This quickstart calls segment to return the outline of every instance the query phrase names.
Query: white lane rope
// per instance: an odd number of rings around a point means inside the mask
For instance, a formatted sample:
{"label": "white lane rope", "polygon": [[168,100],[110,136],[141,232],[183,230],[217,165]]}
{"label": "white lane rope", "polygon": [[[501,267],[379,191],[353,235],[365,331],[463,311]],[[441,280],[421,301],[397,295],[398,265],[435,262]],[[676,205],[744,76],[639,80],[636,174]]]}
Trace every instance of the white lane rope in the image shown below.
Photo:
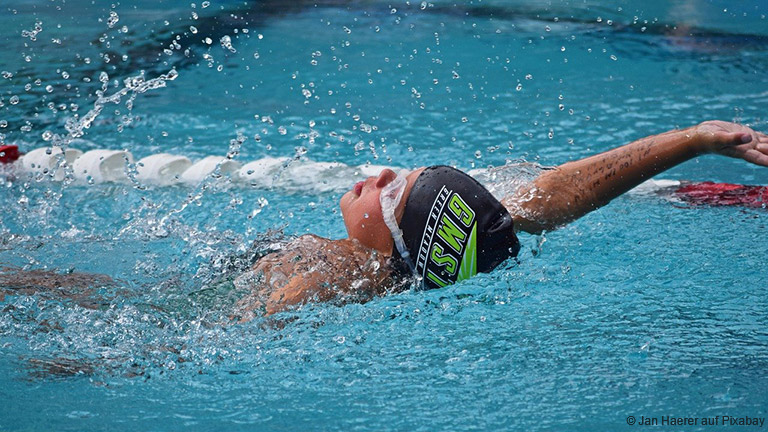
{"label": "white lane rope", "polygon": [[71,147],[64,148],[54,146],[34,149],[20,157],[14,164],[17,171],[53,181],[63,181],[69,176],[79,183],[129,182],[133,179],[141,184],[162,186],[177,184],[196,185],[208,178],[230,178],[232,182],[264,189],[275,188],[318,193],[346,190],[354,181],[379,174],[382,169],[392,167],[370,164],[351,166],[337,162],[317,162],[305,158],[267,157],[246,163],[242,163],[222,156],[210,156],[194,161],[185,156],[165,153],[154,154],[135,161],[131,152],[124,150],[97,149],[84,152]]}

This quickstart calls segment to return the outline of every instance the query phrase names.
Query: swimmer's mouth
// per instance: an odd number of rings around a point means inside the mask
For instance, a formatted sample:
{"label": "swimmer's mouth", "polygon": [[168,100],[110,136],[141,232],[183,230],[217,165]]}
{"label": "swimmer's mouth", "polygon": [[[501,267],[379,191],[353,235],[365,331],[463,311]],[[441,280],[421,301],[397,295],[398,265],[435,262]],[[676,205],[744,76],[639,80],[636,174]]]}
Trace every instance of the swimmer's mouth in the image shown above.
{"label": "swimmer's mouth", "polygon": [[355,184],[353,189],[355,194],[358,196],[360,196],[365,182],[361,181]]}

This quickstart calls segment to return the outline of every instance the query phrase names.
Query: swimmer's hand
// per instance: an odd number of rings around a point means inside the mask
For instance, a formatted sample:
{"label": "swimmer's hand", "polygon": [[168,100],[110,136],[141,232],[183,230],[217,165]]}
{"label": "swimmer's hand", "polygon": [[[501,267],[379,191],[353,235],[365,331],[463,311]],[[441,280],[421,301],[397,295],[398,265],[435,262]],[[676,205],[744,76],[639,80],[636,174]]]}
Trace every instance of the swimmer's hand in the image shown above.
{"label": "swimmer's hand", "polygon": [[746,126],[734,123],[722,121],[705,121],[694,128],[700,138],[701,148],[704,153],[714,153],[747,161],[762,166],[768,166],[768,135],[756,131]]}

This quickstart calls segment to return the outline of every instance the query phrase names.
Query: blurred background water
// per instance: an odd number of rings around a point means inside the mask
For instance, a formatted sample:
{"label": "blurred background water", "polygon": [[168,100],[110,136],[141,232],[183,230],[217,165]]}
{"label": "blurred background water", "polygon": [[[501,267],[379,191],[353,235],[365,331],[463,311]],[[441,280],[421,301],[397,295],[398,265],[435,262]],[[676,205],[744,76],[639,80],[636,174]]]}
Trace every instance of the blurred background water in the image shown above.
{"label": "blurred background water", "polygon": [[[228,318],[241,292],[215,278],[242,263],[249,244],[309,232],[336,239],[346,235],[337,206],[344,184],[324,193],[211,182],[198,186],[159,187],[137,183],[82,184],[29,177],[0,166],[0,264],[4,269],[106,274],[117,282],[27,291],[0,285],[0,429],[9,430],[382,430],[625,430],[627,416],[766,416],[768,377],[768,287],[765,282],[766,218],[765,209],[687,207],[656,197],[630,195],[545,237],[523,235],[520,263],[442,290],[404,293],[357,306],[310,305],[275,322],[228,323]],[[128,150],[138,158],[161,152],[200,157],[229,154],[242,163],[270,156],[412,168],[437,163],[469,169],[501,165],[520,158],[550,165],[590,155],[641,137],[713,118],[742,122],[766,131],[768,4],[763,1],[529,2],[505,1],[441,2],[319,1],[102,2],[17,0],[0,6],[0,141],[27,151],[59,141],[84,151],[99,148]],[[702,157],[664,174],[664,178],[768,184],[768,170],[725,158]],[[87,129],[82,122],[99,97],[118,93],[132,76],[148,80],[170,73],[177,77],[145,92],[127,92],[118,103],[106,103]]]}

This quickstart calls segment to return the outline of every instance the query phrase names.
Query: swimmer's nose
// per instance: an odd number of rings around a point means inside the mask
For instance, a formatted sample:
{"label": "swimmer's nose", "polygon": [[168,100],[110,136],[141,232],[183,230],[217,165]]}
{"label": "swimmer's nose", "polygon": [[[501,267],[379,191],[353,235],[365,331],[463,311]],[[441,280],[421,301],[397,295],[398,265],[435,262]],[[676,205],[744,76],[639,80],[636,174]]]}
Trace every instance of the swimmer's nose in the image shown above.
{"label": "swimmer's nose", "polygon": [[385,168],[380,173],[376,180],[375,186],[378,188],[382,188],[387,185],[393,181],[397,178],[397,174],[391,169]]}

